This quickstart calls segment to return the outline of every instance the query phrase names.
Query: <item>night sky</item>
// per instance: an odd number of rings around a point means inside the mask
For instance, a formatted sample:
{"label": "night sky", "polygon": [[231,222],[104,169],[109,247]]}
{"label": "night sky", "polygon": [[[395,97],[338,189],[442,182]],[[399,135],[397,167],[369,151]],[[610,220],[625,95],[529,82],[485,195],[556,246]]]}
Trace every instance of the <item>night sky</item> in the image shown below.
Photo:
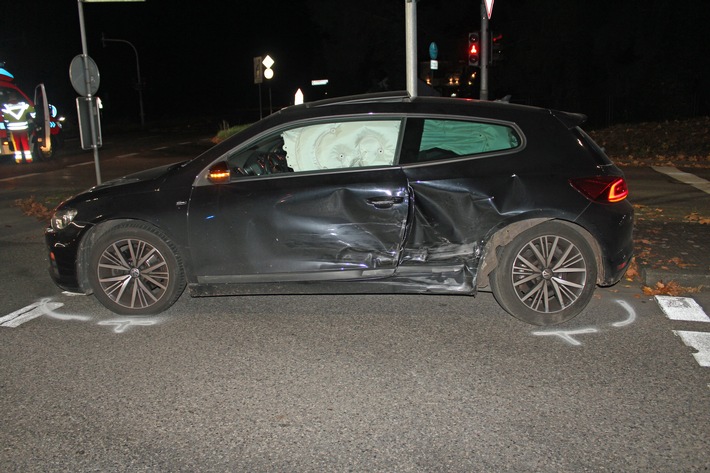
{"label": "night sky", "polygon": [[[259,89],[253,82],[252,58],[267,53],[275,59],[275,77],[262,87],[263,106],[268,107],[270,88],[275,109],[290,103],[297,88],[303,88],[307,99],[380,90],[385,83],[390,90],[405,89],[405,0],[263,0],[256,2],[238,0],[179,2],[164,0],[148,0],[144,3],[84,3],[89,55],[96,61],[101,74],[100,96],[105,103],[104,120],[129,121],[139,118],[135,55],[129,45],[118,43],[101,44],[101,35],[132,42],[139,52],[147,120],[189,117],[226,120],[232,124],[258,119]],[[710,49],[705,30],[710,26],[710,0],[661,1],[657,0],[496,0],[490,28],[503,36],[502,60],[490,69],[491,99],[511,94],[512,101],[587,113],[594,124],[666,119],[710,113]],[[44,81],[51,101],[70,114],[76,94],[71,85],[68,70],[73,57],[82,53],[77,3],[72,0],[5,1],[0,16],[0,58],[26,90]],[[419,61],[428,60],[429,42],[438,42],[441,61],[460,69],[465,56],[467,32],[480,29],[478,0],[420,0],[417,4]],[[328,88],[312,88],[311,79],[330,79]],[[476,94],[478,84],[461,94]]]}

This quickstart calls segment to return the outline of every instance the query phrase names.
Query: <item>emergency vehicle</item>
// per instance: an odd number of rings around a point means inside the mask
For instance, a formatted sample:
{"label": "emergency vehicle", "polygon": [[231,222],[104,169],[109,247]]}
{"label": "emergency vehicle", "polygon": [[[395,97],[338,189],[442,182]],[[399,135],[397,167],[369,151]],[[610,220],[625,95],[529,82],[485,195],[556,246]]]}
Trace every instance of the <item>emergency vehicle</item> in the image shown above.
{"label": "emergency vehicle", "polygon": [[14,76],[4,68],[4,64],[0,63],[0,156],[10,155],[16,163],[27,163],[45,159],[49,159],[53,156],[60,141],[61,120],[57,115],[57,108],[47,103],[45,85],[39,84],[35,89],[34,102],[13,82]]}

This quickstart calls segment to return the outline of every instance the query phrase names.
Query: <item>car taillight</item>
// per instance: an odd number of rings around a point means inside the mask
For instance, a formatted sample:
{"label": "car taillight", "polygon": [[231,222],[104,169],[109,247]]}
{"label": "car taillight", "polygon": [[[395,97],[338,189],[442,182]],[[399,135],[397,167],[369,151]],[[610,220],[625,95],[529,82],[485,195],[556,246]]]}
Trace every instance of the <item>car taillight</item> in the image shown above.
{"label": "car taillight", "polygon": [[615,203],[624,200],[628,195],[628,189],[624,178],[617,176],[595,176],[595,177],[571,179],[570,184],[587,198],[595,202],[608,203]]}

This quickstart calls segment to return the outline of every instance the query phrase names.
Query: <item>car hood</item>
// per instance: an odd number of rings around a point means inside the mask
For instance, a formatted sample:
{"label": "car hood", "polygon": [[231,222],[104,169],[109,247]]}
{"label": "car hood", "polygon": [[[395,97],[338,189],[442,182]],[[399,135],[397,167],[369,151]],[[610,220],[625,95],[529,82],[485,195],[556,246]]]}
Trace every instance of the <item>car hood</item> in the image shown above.
{"label": "car hood", "polygon": [[94,187],[92,190],[100,190],[113,187],[141,182],[156,180],[166,176],[172,170],[182,166],[183,163],[174,163],[167,165],[161,166],[141,171],[134,173],[102,183]]}

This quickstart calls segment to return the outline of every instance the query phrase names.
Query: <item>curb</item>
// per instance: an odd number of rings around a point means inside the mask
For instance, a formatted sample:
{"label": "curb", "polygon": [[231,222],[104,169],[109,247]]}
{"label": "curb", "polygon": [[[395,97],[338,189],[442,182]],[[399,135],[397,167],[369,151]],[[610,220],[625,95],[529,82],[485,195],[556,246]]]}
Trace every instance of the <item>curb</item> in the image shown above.
{"label": "curb", "polygon": [[702,292],[710,292],[710,274],[698,272],[699,271],[678,270],[662,269],[654,268],[644,261],[637,260],[640,275],[643,282],[646,286],[653,287],[658,282],[668,283],[672,281],[683,287],[697,288]]}

